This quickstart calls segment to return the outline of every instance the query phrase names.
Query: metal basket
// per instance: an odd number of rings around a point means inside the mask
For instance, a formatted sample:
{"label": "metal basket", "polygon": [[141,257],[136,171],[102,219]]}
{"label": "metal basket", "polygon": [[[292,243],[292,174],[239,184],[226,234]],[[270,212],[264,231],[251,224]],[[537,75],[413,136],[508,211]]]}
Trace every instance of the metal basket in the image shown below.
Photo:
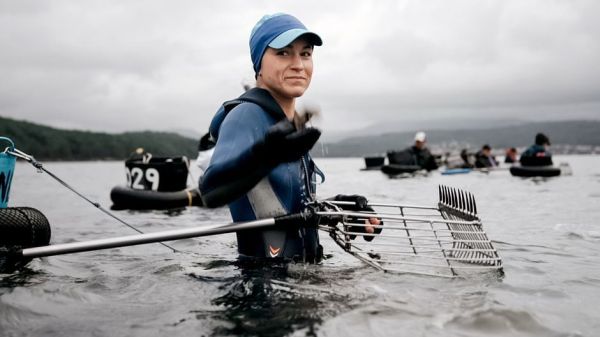
{"label": "metal basket", "polygon": [[[446,277],[466,276],[470,273],[491,270],[502,273],[502,261],[482,227],[481,221],[478,216],[473,195],[464,191],[440,185],[438,207],[415,206],[372,203],[367,204],[374,211],[345,211],[343,207],[352,204],[351,202],[327,201],[322,203],[325,207],[316,214],[337,220],[319,227],[323,230],[328,231],[333,240],[347,252],[375,268],[388,272],[408,273]],[[369,217],[379,219],[384,225],[367,225]],[[381,233],[364,233],[367,226],[382,229]],[[374,237],[372,241],[363,240],[364,237]]]}

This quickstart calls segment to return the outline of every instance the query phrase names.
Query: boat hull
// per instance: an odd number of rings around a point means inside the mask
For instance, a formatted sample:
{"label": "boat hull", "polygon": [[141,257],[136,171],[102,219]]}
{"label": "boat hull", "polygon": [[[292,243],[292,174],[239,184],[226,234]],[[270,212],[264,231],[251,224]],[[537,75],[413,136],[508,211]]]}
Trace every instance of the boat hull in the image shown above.
{"label": "boat hull", "polygon": [[553,166],[523,166],[517,165],[511,167],[510,170],[511,175],[521,177],[553,177],[561,175],[561,168]]}
{"label": "boat hull", "polygon": [[125,186],[115,186],[111,191],[112,209],[134,209],[138,210],[149,209],[167,209],[180,208],[190,206],[202,206],[202,201],[198,189],[193,189],[169,192],[165,192],[133,189]]}
{"label": "boat hull", "polygon": [[410,174],[413,173],[423,169],[419,166],[415,165],[413,165],[388,164],[390,165],[385,165],[381,167],[381,171],[386,174],[391,175],[396,175],[408,173]]}
{"label": "boat hull", "polygon": [[364,157],[365,165],[367,166],[362,170],[378,170],[383,166],[385,161],[385,157],[381,156],[372,156],[368,157]]}

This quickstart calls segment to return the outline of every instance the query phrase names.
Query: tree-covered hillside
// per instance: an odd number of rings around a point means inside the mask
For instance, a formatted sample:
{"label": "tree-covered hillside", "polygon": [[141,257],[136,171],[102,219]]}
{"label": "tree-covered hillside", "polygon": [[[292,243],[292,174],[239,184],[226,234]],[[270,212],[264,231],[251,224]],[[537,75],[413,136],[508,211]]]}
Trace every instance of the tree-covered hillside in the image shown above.
{"label": "tree-covered hillside", "polygon": [[[141,147],[155,156],[180,156],[184,155],[194,159],[197,154],[197,140],[184,137],[174,133],[156,132],[149,131],[114,134],[94,132],[58,129],[27,122],[0,117],[0,136],[11,138],[15,143],[16,147],[40,160],[125,160],[136,148]],[[0,147],[4,149],[7,143],[0,141]]]}
{"label": "tree-covered hillside", "polygon": [[[27,122],[0,117],[0,136],[11,137],[19,149],[41,160],[123,160],[139,146],[156,156],[186,156],[194,159],[197,154],[197,140],[184,137],[176,133],[154,132],[149,131],[114,134],[94,132],[58,129]],[[494,148],[501,149],[512,146],[523,147],[532,144],[536,132],[544,132],[550,137],[554,149],[558,149],[555,145],[587,145],[593,147],[600,147],[600,121],[556,121],[552,122],[526,123],[518,125],[481,129],[462,129],[424,130],[427,134],[430,146],[445,149],[460,149],[466,146],[476,150],[483,144],[489,144]],[[311,153],[316,157],[345,157],[370,155],[405,148],[413,143],[414,131],[380,134],[375,128],[370,136],[349,138],[336,142],[327,142],[316,145]],[[6,146],[3,141],[0,145],[2,149]]]}

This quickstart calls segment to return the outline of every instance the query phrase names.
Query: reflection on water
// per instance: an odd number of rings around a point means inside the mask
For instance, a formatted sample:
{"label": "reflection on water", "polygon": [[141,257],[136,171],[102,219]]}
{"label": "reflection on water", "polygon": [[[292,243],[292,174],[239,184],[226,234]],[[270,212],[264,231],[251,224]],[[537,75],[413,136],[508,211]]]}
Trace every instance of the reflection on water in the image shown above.
{"label": "reflection on water", "polygon": [[38,284],[42,282],[43,272],[35,271],[27,267],[23,267],[17,272],[10,274],[0,274],[0,294],[4,293],[5,291],[9,291],[13,288],[21,286],[28,286]]}
{"label": "reflection on water", "polygon": [[[0,275],[0,335],[15,336],[251,336],[312,335],[340,337],[357,336],[596,336],[600,334],[597,305],[600,301],[599,226],[600,156],[569,156],[562,159],[570,162],[574,175],[541,180],[514,178],[506,170],[484,174],[471,173],[458,176],[444,176],[434,172],[425,177],[391,179],[377,171],[360,171],[362,158],[318,159],[318,164],[327,175],[327,182],[319,186],[318,193],[323,198],[338,194],[365,194],[371,201],[433,206],[437,201],[437,185],[442,184],[467,190],[476,196],[477,208],[485,229],[503,260],[505,276],[489,275],[451,280],[377,272],[345,253],[325,235],[321,236],[323,246],[331,258],[318,265],[247,265],[237,261],[235,234],[169,242],[181,252],[174,254],[158,244],[35,259],[17,273]],[[18,162],[11,192],[11,206],[29,206],[41,210],[51,222],[54,243],[68,242],[128,235],[132,232],[30,167]],[[110,189],[124,180],[121,162],[50,163],[52,172],[107,208]],[[186,208],[175,212],[118,212],[120,217],[145,232],[224,224],[231,220],[227,209]]]}
{"label": "reflection on water", "polygon": [[[303,273],[300,280],[298,274],[290,271],[290,265],[283,263],[275,264],[249,260],[240,260],[235,263],[237,268],[235,276],[227,278],[219,287],[220,293],[210,301],[218,309],[207,312],[196,312],[197,319],[204,320],[213,320],[212,336],[282,336],[299,330],[308,336],[315,336],[317,328],[324,319],[333,315],[345,306],[343,299],[331,292],[319,288],[319,285],[327,284],[326,280],[320,277],[318,273]],[[206,281],[205,277],[200,277],[199,281]]]}
{"label": "reflection on water", "polygon": [[447,322],[444,327],[460,330],[473,335],[498,336],[503,336],[506,332],[508,327],[514,335],[529,336],[566,336],[567,334],[554,331],[543,326],[529,312],[523,311],[516,311],[507,309],[493,308],[478,309],[467,311],[457,315]]}

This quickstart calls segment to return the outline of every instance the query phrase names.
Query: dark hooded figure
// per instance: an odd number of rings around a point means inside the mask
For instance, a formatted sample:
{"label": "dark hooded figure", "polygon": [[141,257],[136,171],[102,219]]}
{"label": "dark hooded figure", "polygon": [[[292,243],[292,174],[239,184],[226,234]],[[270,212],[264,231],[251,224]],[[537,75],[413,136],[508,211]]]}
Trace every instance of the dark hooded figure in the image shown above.
{"label": "dark hooded figure", "polygon": [[491,153],[491,147],[487,144],[485,144],[480,151],[477,152],[475,156],[475,167],[478,168],[489,168],[498,166],[498,164],[495,158]]}
{"label": "dark hooded figure", "polygon": [[546,135],[542,133],[538,133],[535,138],[535,144],[531,146],[521,155],[520,160],[521,165],[526,166],[548,166],[553,165],[552,159],[552,155],[548,148],[550,145],[550,140]]}

